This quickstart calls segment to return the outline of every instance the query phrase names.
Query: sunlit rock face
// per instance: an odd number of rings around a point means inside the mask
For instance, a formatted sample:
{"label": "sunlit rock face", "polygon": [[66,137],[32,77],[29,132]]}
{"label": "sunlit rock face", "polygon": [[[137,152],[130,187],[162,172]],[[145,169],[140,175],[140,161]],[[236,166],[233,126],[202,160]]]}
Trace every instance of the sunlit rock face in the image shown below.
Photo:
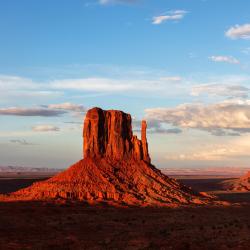
{"label": "sunlit rock face", "polygon": [[228,190],[235,191],[243,192],[250,191],[250,171],[240,178],[235,180],[232,180],[224,181],[223,184],[224,189]]}
{"label": "sunlit rock face", "polygon": [[131,159],[140,160],[150,163],[150,158],[148,152],[147,140],[146,135],[146,121],[142,121],[142,130],[141,141],[135,136],[133,135],[131,123],[131,116],[121,111],[114,110],[110,110],[106,111],[99,108],[93,108],[87,112],[84,124],[83,136],[84,140],[84,157],[98,158],[103,157],[108,159],[119,160],[127,160]]}
{"label": "sunlit rock face", "polygon": [[208,198],[198,193],[194,193],[191,189],[168,177],[152,165],[148,151],[148,146],[146,134],[146,130],[147,126],[146,121],[142,121],[141,132],[141,140],[133,135],[131,123],[131,116],[121,111],[113,110],[103,110],[99,108],[92,108],[87,112],[84,123],[83,136],[84,141],[83,150],[84,158],[73,165],[63,172],[45,181],[38,182],[27,188],[18,191],[9,195],[9,199],[28,200],[74,200],[91,202],[106,202],[112,204],[121,204],[145,206],[158,205],[156,206],[187,204],[205,204],[209,202]]}

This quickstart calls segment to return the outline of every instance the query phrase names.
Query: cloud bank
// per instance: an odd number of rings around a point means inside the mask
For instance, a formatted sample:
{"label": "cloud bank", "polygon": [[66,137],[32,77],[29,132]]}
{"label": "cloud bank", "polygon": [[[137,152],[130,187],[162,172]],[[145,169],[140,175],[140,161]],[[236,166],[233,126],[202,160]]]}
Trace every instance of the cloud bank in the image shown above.
{"label": "cloud bank", "polygon": [[43,105],[40,107],[29,108],[17,107],[0,108],[0,115],[19,116],[31,116],[50,117],[56,117],[71,112],[83,113],[87,110],[86,109],[83,105],[74,104],[70,103],[67,102],[67,103]]}
{"label": "cloud bank", "polygon": [[[152,134],[178,134],[182,133],[182,130],[179,128],[166,128],[163,123],[157,120],[152,119],[148,119],[150,120],[147,120],[147,133]],[[133,127],[135,132],[141,132],[141,120],[133,119]]]}
{"label": "cloud bank", "polygon": [[47,109],[52,109],[68,111],[81,112],[86,112],[87,109],[82,105],[75,104],[67,102],[66,103],[56,104],[51,104],[47,106],[49,108]]}
{"label": "cloud bank", "polygon": [[250,100],[244,101],[227,101],[215,104],[206,105],[202,104],[185,104],[172,108],[154,108],[145,110],[147,119],[151,120],[155,120],[159,122],[183,128],[190,128],[203,130],[208,131],[214,135],[223,135],[222,133],[226,131],[224,135],[238,135],[242,133],[250,132]]}
{"label": "cloud bank", "polygon": [[45,125],[37,125],[32,127],[32,130],[35,132],[49,132],[54,131],[52,132],[59,131],[60,131],[60,128],[56,126],[44,124]]}
{"label": "cloud bank", "polygon": [[62,110],[56,110],[41,108],[30,108],[14,107],[11,107],[7,108],[1,108],[0,111],[0,115],[19,116],[33,116],[50,117],[54,117],[59,116],[66,113],[66,111]]}
{"label": "cloud bank", "polygon": [[249,24],[240,25],[236,25],[228,29],[225,34],[226,36],[232,39],[250,39],[250,24],[248,23]]}
{"label": "cloud bank", "polygon": [[195,86],[193,86],[191,91],[191,95],[196,96],[205,95],[218,96],[234,98],[247,98],[249,94],[250,90],[250,89],[244,86],[237,85],[223,84],[211,83],[213,84],[203,84]]}

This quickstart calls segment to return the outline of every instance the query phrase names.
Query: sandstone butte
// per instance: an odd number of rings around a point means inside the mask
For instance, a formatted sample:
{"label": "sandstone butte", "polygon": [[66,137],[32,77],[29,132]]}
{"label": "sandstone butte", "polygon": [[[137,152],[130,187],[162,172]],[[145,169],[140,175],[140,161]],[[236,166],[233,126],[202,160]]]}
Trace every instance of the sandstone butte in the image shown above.
{"label": "sandstone butte", "polygon": [[250,170],[247,174],[238,179],[234,180],[229,180],[222,182],[224,189],[228,190],[233,191],[243,192],[250,191]]}
{"label": "sandstone butte", "polygon": [[189,188],[181,184],[176,180],[168,177],[152,165],[148,150],[146,131],[147,126],[146,121],[142,121],[141,130],[141,141],[132,133],[131,116],[121,111],[113,110],[103,110],[99,108],[92,108],[87,112],[84,123],[83,136],[84,141],[83,150],[84,158],[73,165],[66,170],[47,180],[34,183],[30,187],[19,190],[6,196],[5,199],[24,200],[73,200],[93,203],[104,202],[112,204],[148,206],[157,206],[187,204],[207,204],[210,199],[205,194],[195,193]]}

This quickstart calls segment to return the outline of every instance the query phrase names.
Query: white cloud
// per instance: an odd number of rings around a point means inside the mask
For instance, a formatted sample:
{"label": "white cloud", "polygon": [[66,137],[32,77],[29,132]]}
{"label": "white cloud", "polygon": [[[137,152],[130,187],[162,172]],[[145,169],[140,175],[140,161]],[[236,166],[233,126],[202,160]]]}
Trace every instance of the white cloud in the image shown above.
{"label": "white cloud", "polygon": [[60,131],[60,128],[52,125],[48,125],[44,124],[45,125],[37,125],[32,127],[32,130],[35,132],[47,132],[56,131]]}
{"label": "white cloud", "polygon": [[210,84],[203,84],[195,86],[193,86],[191,91],[191,95],[195,96],[199,96],[203,94],[215,96],[221,96],[237,98],[247,98],[250,91],[250,89],[244,86],[237,85],[212,83]]}
{"label": "white cloud", "polygon": [[123,91],[132,90],[136,88],[136,84],[135,82],[131,83],[130,81],[118,80],[106,78],[84,78],[82,79],[72,79],[58,80],[51,82],[51,86],[56,89],[80,90],[85,91],[95,91],[100,92],[98,91],[112,92]]}
{"label": "white cloud", "polygon": [[173,108],[154,108],[145,110],[147,119],[157,120],[162,123],[169,124],[173,126],[178,126],[184,128],[191,128],[209,131],[215,135],[218,129],[233,131],[239,133],[250,132],[250,100],[232,100],[223,102],[220,103],[207,105],[201,104],[183,104]]}
{"label": "white cloud", "polygon": [[233,39],[250,39],[250,24],[246,24],[242,25],[236,25],[232,27],[228,30],[226,31],[225,35],[230,38]]}
{"label": "white cloud", "polygon": [[187,12],[188,11],[180,10],[176,10],[172,11],[166,13],[168,14],[153,17],[152,20],[152,24],[158,25],[164,23],[162,22],[171,21],[177,21],[183,19],[185,15]]}
{"label": "white cloud", "polygon": [[32,131],[12,131],[14,130],[10,131],[11,130],[7,131],[6,130],[2,131],[0,129],[0,137],[6,138],[5,137],[9,138],[18,137],[32,137],[34,136],[34,132]]}
{"label": "white cloud", "polygon": [[193,160],[198,161],[196,160],[205,161],[213,161],[222,160],[238,152],[224,145],[220,145],[222,146],[220,147],[217,146],[215,149],[213,144],[213,147],[209,147],[204,150],[204,149],[197,152],[189,153],[167,155],[166,158],[166,159],[171,160]]}
{"label": "white cloud", "polygon": [[246,135],[241,137],[235,137],[225,143],[216,143],[204,144],[201,149],[196,147],[186,152],[180,153],[173,153],[165,155],[165,159],[172,160],[179,160],[188,161],[186,160],[195,161],[218,161],[229,160],[232,165],[232,160],[239,160],[243,157],[245,159],[249,157],[250,145],[250,135]]}
{"label": "white cloud", "polygon": [[[162,123],[156,120],[153,120],[151,119],[147,121],[147,133],[152,134],[178,134],[182,133],[182,130],[179,128],[172,128],[174,127],[168,128],[164,127]],[[140,133],[141,131],[141,120],[133,119],[133,130]]]}
{"label": "white cloud", "polygon": [[155,134],[155,133],[158,134],[181,134],[182,132],[182,130],[178,128],[167,128],[169,129],[161,127],[159,128],[157,128],[149,130],[148,133]]}
{"label": "white cloud", "polygon": [[81,112],[85,112],[86,110],[86,108],[82,105],[75,104],[67,102],[65,103],[55,104],[51,104],[47,106],[50,109],[62,110],[67,111]]}
{"label": "white cloud", "polygon": [[[62,95],[66,90],[79,91],[86,91],[99,93],[130,92],[138,91],[143,92],[160,91],[166,89],[168,84],[182,82],[182,78],[179,76],[162,76],[158,75],[153,78],[151,71],[149,75],[144,76],[144,72],[138,70],[136,75],[128,76],[128,72],[123,72],[123,74],[116,78],[91,77],[87,78],[69,79],[64,79],[42,82],[36,82],[29,79],[13,76],[0,76],[0,101],[7,100],[18,100],[18,96],[22,100],[27,97],[27,100],[40,98],[55,97]],[[79,107],[79,109],[83,111],[85,107]],[[74,109],[78,109],[78,107],[71,107]],[[68,105],[69,104],[64,104],[64,107]]]}
{"label": "white cloud", "polygon": [[112,93],[117,92],[125,92],[123,91],[130,92],[136,91],[145,92],[160,91],[166,89],[167,84],[171,84],[180,80],[180,78],[174,77],[175,78],[168,77],[164,78],[161,77],[153,80],[133,79],[126,79],[128,80],[123,79],[101,78],[94,78],[72,79],[58,80],[51,82],[50,86],[55,89],[60,90],[74,90],[83,91],[104,92]]}
{"label": "white cloud", "polygon": [[0,108],[0,115],[25,116],[32,116],[51,117],[55,117],[71,112],[75,112],[79,113],[87,111],[86,110],[86,108],[82,105],[66,102],[66,103],[43,105],[40,107],[34,107],[28,108],[20,107],[16,107]]}
{"label": "white cloud", "polygon": [[34,99],[41,98],[46,99],[50,98],[54,98],[62,95],[63,93],[59,91],[53,90],[49,88],[48,84],[35,82],[32,80],[28,78],[18,77],[19,76],[0,75],[0,99],[3,100],[14,99],[14,100],[27,98],[29,101],[32,97]]}
{"label": "white cloud", "polygon": [[34,89],[39,89],[39,86],[30,79],[26,78],[24,78],[16,76],[0,75],[0,91],[2,91],[6,90],[7,87],[9,91],[10,90],[16,90],[17,86],[18,87],[21,89],[27,89],[32,90],[30,89],[36,90]]}
{"label": "white cloud", "polygon": [[[66,93],[72,96],[80,97],[92,94],[99,95],[113,94],[120,93],[133,96],[149,96],[156,95],[160,97],[167,96],[171,98],[184,96],[195,95],[198,91],[203,92],[196,87],[205,78],[198,79],[193,78],[183,78],[177,75],[165,75],[165,71],[155,72],[151,71],[150,74],[141,74],[131,75],[124,72],[114,78],[110,77],[105,78],[101,77],[95,77],[72,79],[58,79],[41,83],[28,80],[31,84],[24,89],[26,79],[22,79],[18,77],[9,77],[11,84],[1,85],[0,102],[8,105],[14,101],[16,103],[26,101],[23,96],[19,99],[14,96],[25,91],[25,97],[27,97],[27,104],[35,102],[30,100],[32,97],[36,98],[37,102],[52,103],[51,102],[38,99],[39,96],[46,98],[47,93],[51,93],[51,98],[54,93]],[[249,82],[250,77],[245,75],[238,75],[234,76],[225,76],[209,78],[206,84],[210,85],[209,90],[210,96],[215,89],[213,85],[217,84],[222,90],[217,90],[220,96],[225,96],[231,91],[233,97],[243,97],[247,90],[245,87]],[[84,112],[85,107],[81,105],[64,102],[66,103],[53,104],[40,106],[39,109],[55,109],[56,111],[77,112]],[[11,109],[7,111],[4,113],[10,113]],[[225,95],[222,92],[226,90]],[[225,87],[230,85],[232,87]],[[7,94],[11,92],[11,95]]]}
{"label": "white cloud", "polygon": [[23,116],[39,116],[48,117],[59,116],[65,113],[66,113],[66,111],[60,110],[56,110],[41,108],[30,108],[14,107],[10,107],[8,108],[0,108],[0,115]]}
{"label": "white cloud", "polygon": [[223,62],[233,64],[240,64],[240,61],[237,59],[231,56],[213,56],[209,57],[209,59],[215,62]]}

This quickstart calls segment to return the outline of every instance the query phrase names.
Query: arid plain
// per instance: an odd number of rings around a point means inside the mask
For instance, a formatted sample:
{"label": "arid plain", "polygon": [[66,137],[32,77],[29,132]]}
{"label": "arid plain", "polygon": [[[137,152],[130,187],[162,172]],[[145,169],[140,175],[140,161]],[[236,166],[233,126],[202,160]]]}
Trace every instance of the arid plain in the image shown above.
{"label": "arid plain", "polygon": [[[119,207],[112,207],[104,204],[92,205],[86,203],[64,202],[51,203],[47,202],[0,202],[0,249],[184,249],[243,249],[248,250],[250,246],[250,192],[246,193],[225,192],[218,189],[218,179],[200,177],[198,179],[191,176],[180,181],[202,191],[220,192],[219,197],[224,200],[233,202],[233,204],[224,206],[210,206],[166,208],[141,208],[129,206]],[[12,192],[28,185],[39,179],[21,179],[6,179],[2,177],[0,181],[1,193],[9,191],[4,188],[7,181],[12,186]]]}

